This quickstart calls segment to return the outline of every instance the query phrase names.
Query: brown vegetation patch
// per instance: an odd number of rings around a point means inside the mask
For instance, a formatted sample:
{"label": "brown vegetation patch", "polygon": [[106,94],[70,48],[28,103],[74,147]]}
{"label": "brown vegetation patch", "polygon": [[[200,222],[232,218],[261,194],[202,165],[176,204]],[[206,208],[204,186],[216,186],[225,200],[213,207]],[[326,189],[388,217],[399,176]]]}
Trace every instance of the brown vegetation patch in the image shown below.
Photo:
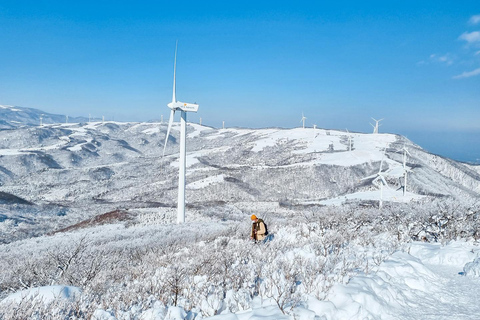
{"label": "brown vegetation patch", "polygon": [[54,234],[60,232],[66,232],[79,229],[84,228],[100,225],[109,224],[121,221],[125,221],[132,220],[131,215],[125,210],[113,210],[115,211],[108,212],[80,222],[62,229],[57,230],[51,233]]}

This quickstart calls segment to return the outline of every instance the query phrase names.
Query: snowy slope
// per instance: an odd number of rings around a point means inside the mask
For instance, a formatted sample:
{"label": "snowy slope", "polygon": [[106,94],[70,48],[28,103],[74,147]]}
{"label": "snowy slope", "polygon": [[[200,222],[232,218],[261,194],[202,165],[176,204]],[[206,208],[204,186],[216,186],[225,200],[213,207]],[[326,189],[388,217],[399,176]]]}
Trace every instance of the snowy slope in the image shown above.
{"label": "snowy slope", "polygon": [[[296,319],[322,319],[331,320],[354,319],[423,319],[427,320],[448,319],[478,319],[480,312],[478,301],[478,287],[480,283],[479,275],[464,273],[465,266],[469,267],[480,252],[479,247],[470,243],[453,242],[444,247],[438,244],[412,243],[409,247],[408,252],[396,252],[381,264],[376,271],[371,274],[352,277],[347,284],[336,284],[323,302],[310,296],[293,311]],[[235,314],[218,315],[206,319],[217,320],[266,319],[281,319],[285,317],[272,300],[261,301],[257,299],[250,310]],[[475,263],[476,271],[480,263]]]}
{"label": "snowy slope", "polygon": [[[82,310],[76,318],[109,319],[201,319],[216,315],[216,319],[412,319],[424,314],[429,319],[445,318],[449,313],[466,320],[479,311],[471,305],[478,283],[477,241],[480,237],[480,211],[478,205],[480,175],[477,168],[427,153],[404,137],[388,134],[368,134],[318,129],[216,129],[189,123],[187,129],[187,224],[175,225],[178,172],[178,123],[174,123],[165,156],[161,157],[167,123],[92,122],[88,123],[49,124],[0,131],[0,299],[14,293],[0,311],[18,310],[18,297],[33,292],[40,297],[49,292],[57,292],[66,286],[79,293],[79,300],[69,298],[52,302],[41,299],[19,306],[30,313],[29,303],[37,308],[31,318],[57,313],[52,318],[63,318],[68,310]],[[274,240],[262,247],[248,241],[251,213],[266,218]],[[383,207],[378,209],[380,191],[372,176],[379,172],[380,166],[388,185],[383,190]],[[407,194],[403,195],[403,146],[410,151],[406,164],[409,170]],[[463,300],[454,302],[447,288]],[[454,238],[466,240],[441,246]],[[411,242],[423,239],[431,244]]]}
{"label": "snowy slope", "polygon": [[[42,118],[42,124],[63,123],[67,122],[67,120],[66,115],[50,114],[37,109],[14,106],[0,105],[0,129],[12,129],[24,126],[36,126],[40,125],[40,118]],[[89,118],[81,117],[69,117],[68,122],[87,122]]]}
{"label": "snowy slope", "polygon": [[[429,197],[478,198],[480,174],[467,165],[427,153],[403,137],[389,134],[373,134],[349,133],[353,149],[349,152],[349,137],[346,132],[311,128],[279,129],[216,129],[188,124],[187,181],[187,200],[190,206],[203,206],[220,202],[236,203],[246,201],[288,203],[308,205],[338,205],[355,202],[378,206],[380,195],[379,185],[367,177],[377,173],[381,165],[388,187],[383,188],[382,198],[384,203],[423,201]],[[166,123],[143,123],[93,122],[80,124],[54,124],[0,131],[0,184],[4,196],[0,198],[2,222],[17,228],[22,222],[20,237],[24,237],[28,229],[37,234],[119,208],[136,208],[165,206],[172,207],[176,205],[176,190],[178,170],[178,123],[174,123],[165,158],[161,157],[166,128]],[[405,145],[412,155],[407,158],[408,178],[407,194],[403,195],[403,167],[401,150]],[[13,199],[30,204],[18,207]],[[36,218],[28,222],[18,216]],[[56,226],[48,226],[54,218]],[[9,233],[2,241],[12,237]],[[44,212],[39,219],[38,211]]]}

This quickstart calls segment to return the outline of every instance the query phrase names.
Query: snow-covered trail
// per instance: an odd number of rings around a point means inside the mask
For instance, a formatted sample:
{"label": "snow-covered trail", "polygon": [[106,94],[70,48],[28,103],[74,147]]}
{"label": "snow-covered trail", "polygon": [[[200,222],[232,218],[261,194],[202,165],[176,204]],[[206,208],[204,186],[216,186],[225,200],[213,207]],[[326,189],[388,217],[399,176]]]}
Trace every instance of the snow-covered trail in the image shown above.
{"label": "snow-covered trail", "polygon": [[425,320],[454,319],[480,319],[480,304],[478,303],[480,296],[480,282],[478,278],[467,277],[460,274],[458,268],[453,266],[429,265],[427,267],[432,270],[437,277],[437,282],[429,284],[435,289],[425,292],[417,292],[411,297],[415,299],[410,302],[410,307],[405,307],[405,311],[399,315],[398,319],[421,319]]}
{"label": "snow-covered trail", "polygon": [[480,285],[480,278],[463,274],[465,264],[473,261],[478,255],[478,247],[462,242],[455,242],[448,245],[415,243],[411,245],[409,252],[397,252],[384,262],[380,266],[374,274],[355,277],[346,285],[337,285],[333,287],[326,301],[312,303],[311,307],[317,314],[329,320],[338,319],[421,319],[425,320],[452,319],[480,319],[479,293]]}

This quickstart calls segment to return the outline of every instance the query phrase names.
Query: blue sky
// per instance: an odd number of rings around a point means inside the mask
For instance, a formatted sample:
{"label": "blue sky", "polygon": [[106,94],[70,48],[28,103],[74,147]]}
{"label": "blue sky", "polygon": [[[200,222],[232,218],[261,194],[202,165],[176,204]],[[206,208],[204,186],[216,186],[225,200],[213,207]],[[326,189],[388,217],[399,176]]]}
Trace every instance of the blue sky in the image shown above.
{"label": "blue sky", "polygon": [[17,1],[1,0],[0,5],[0,103],[41,109],[48,112],[77,116],[90,114],[108,119],[141,121],[168,117],[167,103],[171,100],[175,40],[179,40],[177,74],[177,98],[182,101],[200,103],[199,114],[189,114],[189,120],[220,128],[224,120],[227,126],[256,127],[299,127],[302,111],[307,118],[307,126],[366,132],[371,132],[371,117],[384,119],[379,131],[405,135],[428,150],[460,160],[474,160],[480,158],[480,77],[480,5],[479,1],[241,1],[237,2],[217,1],[76,1]]}

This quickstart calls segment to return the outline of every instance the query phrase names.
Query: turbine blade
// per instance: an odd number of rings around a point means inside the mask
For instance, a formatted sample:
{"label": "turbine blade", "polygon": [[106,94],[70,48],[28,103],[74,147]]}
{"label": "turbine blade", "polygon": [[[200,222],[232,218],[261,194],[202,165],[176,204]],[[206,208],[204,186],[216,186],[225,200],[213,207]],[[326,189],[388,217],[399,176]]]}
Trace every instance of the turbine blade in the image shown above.
{"label": "turbine blade", "polygon": [[163,156],[164,156],[166,148],[167,143],[171,129],[173,122],[174,118],[175,110],[172,109],[170,115],[168,127],[166,135],[164,147],[163,152]]}
{"label": "turbine blade", "polygon": [[380,179],[381,179],[385,186],[389,186],[388,185],[383,175],[379,175]]}
{"label": "turbine blade", "polygon": [[176,102],[176,62],[177,56],[178,40],[176,42],[175,54],[174,63],[174,72],[173,87],[172,103]]}
{"label": "turbine blade", "polygon": [[384,160],[386,149],[386,147],[385,147],[381,162],[380,166],[379,173],[381,172]]}
{"label": "turbine blade", "polygon": [[373,174],[375,175],[372,175],[365,177],[361,179],[360,180],[360,181],[367,180],[377,177],[377,174]]}

